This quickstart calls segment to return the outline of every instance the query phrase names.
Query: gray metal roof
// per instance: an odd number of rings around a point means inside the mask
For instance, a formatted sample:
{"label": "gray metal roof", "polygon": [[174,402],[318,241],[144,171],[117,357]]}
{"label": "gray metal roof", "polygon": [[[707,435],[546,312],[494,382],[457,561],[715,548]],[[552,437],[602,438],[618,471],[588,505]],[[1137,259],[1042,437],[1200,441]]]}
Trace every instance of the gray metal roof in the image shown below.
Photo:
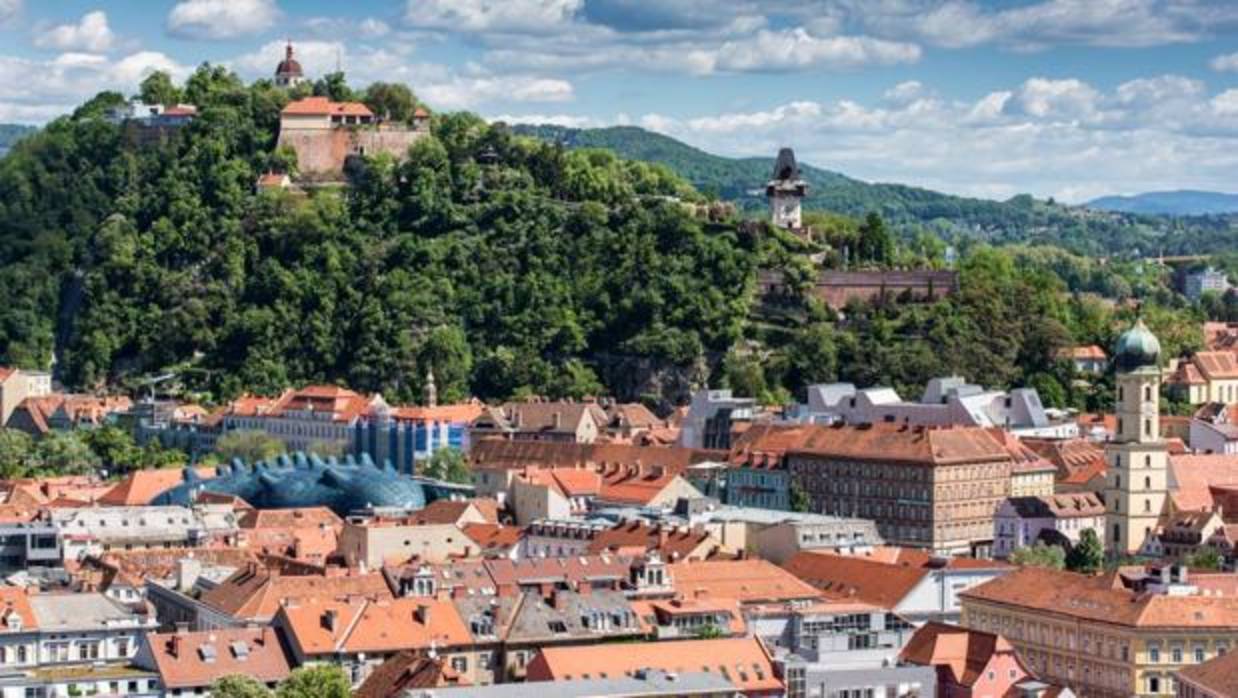
{"label": "gray metal roof", "polygon": [[644,696],[677,696],[731,692],[738,694],[738,688],[720,675],[701,672],[673,674],[657,671],[649,671],[637,676],[600,679],[499,684],[487,686],[429,689],[411,693],[415,698],[461,698],[466,696],[473,698],[636,698]]}

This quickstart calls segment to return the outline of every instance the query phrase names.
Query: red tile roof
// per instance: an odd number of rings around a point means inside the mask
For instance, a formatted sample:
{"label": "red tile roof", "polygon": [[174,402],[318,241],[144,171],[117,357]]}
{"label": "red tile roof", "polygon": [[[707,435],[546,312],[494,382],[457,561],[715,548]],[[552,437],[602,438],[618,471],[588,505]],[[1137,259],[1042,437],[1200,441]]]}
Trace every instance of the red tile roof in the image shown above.
{"label": "red tile roof", "polygon": [[391,598],[391,593],[382,575],[378,573],[308,574],[287,575],[253,565],[236,573],[202,596],[201,601],[206,605],[238,619],[262,621],[274,617],[281,605],[290,600],[351,598],[358,597],[383,600]]}
{"label": "red tile roof", "polygon": [[1231,628],[1238,625],[1238,597],[1205,595],[1183,596],[1140,592],[1125,588],[1111,575],[1089,576],[1037,567],[1023,567],[959,594],[965,605],[970,600],[999,604],[1129,627],[1152,628]]}
{"label": "red tile roof", "polygon": [[1238,652],[1229,652],[1202,664],[1187,666],[1178,670],[1178,678],[1196,688],[1197,693],[1187,693],[1187,695],[1200,695],[1200,689],[1220,698],[1231,698],[1238,697]]}
{"label": "red tile roof", "polygon": [[1019,660],[1012,645],[1004,638],[996,634],[963,628],[943,623],[932,621],[918,629],[900,653],[900,660],[907,663],[924,666],[933,666],[948,673],[948,678],[955,684],[969,688],[975,684],[996,654],[1009,654],[1014,656],[1025,676],[1031,675]]}
{"label": "red tile roof", "polygon": [[154,667],[149,667],[158,672],[164,689],[178,689],[207,687],[215,681],[226,676],[237,675],[249,676],[262,683],[273,683],[285,679],[290,673],[289,663],[275,631],[271,627],[259,628],[234,628],[195,632],[169,633],[150,633],[145,637],[152,654]]}
{"label": "red tile roof", "polygon": [[797,454],[869,461],[886,461],[917,465],[944,465],[1006,461],[1011,459],[1007,450],[982,427],[961,427],[937,428],[882,422],[869,425],[844,425],[818,426],[803,447],[791,450],[789,454]]}
{"label": "red tile roof", "polygon": [[1059,356],[1066,358],[1077,360],[1106,360],[1107,356],[1104,350],[1100,347],[1096,345],[1089,345],[1085,346],[1077,346],[1068,348],[1061,350]]}
{"label": "red tile roof", "polygon": [[760,558],[740,560],[688,561],[669,565],[668,568],[676,593],[685,599],[734,599],[744,604],[761,604],[808,600],[821,600],[822,593],[786,570]]}
{"label": "red tile roof", "polygon": [[1238,455],[1191,455],[1170,455],[1169,462],[1171,489],[1171,499],[1178,510],[1211,510],[1214,506],[1214,489],[1238,486]]}
{"label": "red tile roof", "polygon": [[1209,380],[1229,380],[1238,379],[1238,355],[1230,351],[1218,351],[1216,352],[1196,352],[1191,360],[1203,376]]}
{"label": "red tile roof", "polygon": [[719,546],[717,540],[703,530],[694,530],[686,527],[680,528],[651,525],[642,521],[619,522],[611,528],[599,532],[594,536],[587,549],[592,554],[610,553],[631,554],[643,554],[648,551],[657,551],[664,560],[676,560],[705,557],[716,553]]}
{"label": "red tile roof", "polygon": [[425,598],[403,598],[394,600],[310,601],[288,605],[280,609],[277,624],[287,632],[290,641],[301,653],[310,657],[343,653],[383,654],[407,650],[428,650],[435,648],[463,647],[472,644],[472,637],[452,602]]}
{"label": "red tile roof", "polygon": [[[126,476],[98,500],[100,504],[115,506],[147,506],[159,495],[168,490],[178,486],[184,482],[184,470],[178,467],[172,468],[137,470]],[[209,479],[216,477],[216,469],[212,467],[200,467],[193,469],[199,478]]]}
{"label": "red tile roof", "polygon": [[617,678],[641,669],[656,669],[670,673],[707,672],[721,674],[749,695],[776,691],[780,696],[785,687],[775,675],[769,654],[759,640],[753,638],[712,640],[688,640],[668,642],[625,643],[618,652],[615,645],[602,645],[571,647],[544,647],[528,668],[528,681],[566,680],[594,678]]}
{"label": "red tile roof", "polygon": [[357,102],[333,102],[329,98],[321,96],[311,96],[290,103],[281,111],[281,115],[336,116],[346,116],[373,117],[373,112],[364,104]]}
{"label": "red tile roof", "polygon": [[353,698],[397,698],[416,693],[415,689],[428,689],[470,685],[467,680],[461,677],[442,660],[423,656],[419,653],[405,651],[389,658],[370,673],[365,680],[353,693]]}

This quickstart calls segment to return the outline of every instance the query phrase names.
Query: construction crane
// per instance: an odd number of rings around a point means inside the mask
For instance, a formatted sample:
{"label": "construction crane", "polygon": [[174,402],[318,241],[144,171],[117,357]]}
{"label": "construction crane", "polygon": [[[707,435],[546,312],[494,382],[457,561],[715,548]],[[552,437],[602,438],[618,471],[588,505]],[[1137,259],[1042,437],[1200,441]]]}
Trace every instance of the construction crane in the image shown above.
{"label": "construction crane", "polygon": [[141,382],[143,383],[141,384],[149,386],[149,402],[154,403],[155,399],[155,386],[175,378],[178,374],[174,372],[151,377]]}

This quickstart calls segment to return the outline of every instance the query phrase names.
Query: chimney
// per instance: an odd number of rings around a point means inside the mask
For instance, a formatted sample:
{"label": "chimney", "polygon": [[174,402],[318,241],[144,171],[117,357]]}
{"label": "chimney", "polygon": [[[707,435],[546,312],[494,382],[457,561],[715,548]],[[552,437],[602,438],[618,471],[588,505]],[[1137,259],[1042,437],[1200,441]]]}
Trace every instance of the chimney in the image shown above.
{"label": "chimney", "polygon": [[176,578],[177,590],[181,592],[186,592],[190,590],[201,575],[202,571],[202,565],[200,561],[191,556],[189,556],[178,560]]}
{"label": "chimney", "polygon": [[181,655],[181,647],[183,640],[178,627],[178,632],[171,637],[168,644],[168,652],[171,657],[179,659]]}
{"label": "chimney", "polygon": [[334,609],[329,609],[322,614],[321,623],[324,629],[333,632],[335,631],[338,623],[338,612]]}
{"label": "chimney", "polygon": [[430,606],[426,604],[418,604],[415,613],[416,620],[423,625],[428,627],[430,622],[431,614]]}
{"label": "chimney", "polygon": [[557,411],[553,413],[553,430],[558,431],[562,428],[562,416],[561,412]]}

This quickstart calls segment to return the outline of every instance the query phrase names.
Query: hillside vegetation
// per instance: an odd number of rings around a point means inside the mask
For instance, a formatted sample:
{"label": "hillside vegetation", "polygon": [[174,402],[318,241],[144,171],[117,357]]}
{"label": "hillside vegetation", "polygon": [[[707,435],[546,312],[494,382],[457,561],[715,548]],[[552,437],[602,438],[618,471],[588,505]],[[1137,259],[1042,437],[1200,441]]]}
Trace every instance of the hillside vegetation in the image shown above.
{"label": "hillside vegetation", "polygon": [[[905,185],[864,182],[800,162],[802,173],[810,188],[805,208],[859,216],[876,211],[906,238],[923,229],[946,239],[971,239],[999,243],[1054,244],[1082,255],[1141,255],[1214,253],[1238,247],[1238,219],[1215,217],[1174,220],[1150,216],[1097,211],[1036,200],[1024,194],[1003,202],[952,196]],[[636,127],[578,129],[555,126],[516,125],[513,130],[563,144],[570,148],[608,148],[625,157],[665,164],[702,191],[740,202],[753,211],[765,207],[763,187],[771,174],[774,152],[767,158],[728,158],[706,153],[674,139]]]}
{"label": "hillside vegetation", "polygon": [[[1055,248],[963,245],[962,294],[930,305],[902,305],[890,299],[837,316],[806,293],[815,270],[808,256],[822,249],[775,230],[725,217],[706,222],[689,204],[707,200],[667,166],[620,158],[608,149],[575,148],[515,135],[467,113],[439,114],[404,162],[373,156],[351,169],[351,185],[304,194],[253,191],[259,172],[296,163],[293,154],[274,150],[280,109],[292,95],[264,80],[247,86],[226,70],[203,65],[182,87],[157,74],[142,84],[143,98],[197,103],[200,117],[165,142],[140,146],[100,115],[124,97],[107,92],[20,142],[0,164],[0,363],[48,368],[72,390],[135,389],[151,373],[174,370],[183,386],[222,399],[246,391],[270,394],[292,383],[338,382],[397,401],[417,400],[432,369],[442,400],[540,394],[560,398],[608,393],[666,407],[703,385],[722,385],[772,401],[787,400],[810,383],[842,379],[911,390],[936,374],[960,373],[991,386],[1037,384],[1048,403],[1087,406],[1108,396],[1078,387],[1055,352],[1074,342],[1108,344],[1132,313],[1071,291],[1143,298],[1145,314],[1170,352],[1198,345],[1199,311],[1165,289],[1162,270],[1131,263],[1100,264]],[[830,216],[831,234],[855,241],[852,265],[941,265],[943,244],[928,234],[901,243],[891,238],[880,216]],[[753,292],[758,268],[781,270],[792,283],[786,296],[758,301]],[[336,74],[312,88],[337,99],[390,97],[393,86],[379,85],[356,93]],[[478,166],[476,154],[494,149],[496,165]]]}

